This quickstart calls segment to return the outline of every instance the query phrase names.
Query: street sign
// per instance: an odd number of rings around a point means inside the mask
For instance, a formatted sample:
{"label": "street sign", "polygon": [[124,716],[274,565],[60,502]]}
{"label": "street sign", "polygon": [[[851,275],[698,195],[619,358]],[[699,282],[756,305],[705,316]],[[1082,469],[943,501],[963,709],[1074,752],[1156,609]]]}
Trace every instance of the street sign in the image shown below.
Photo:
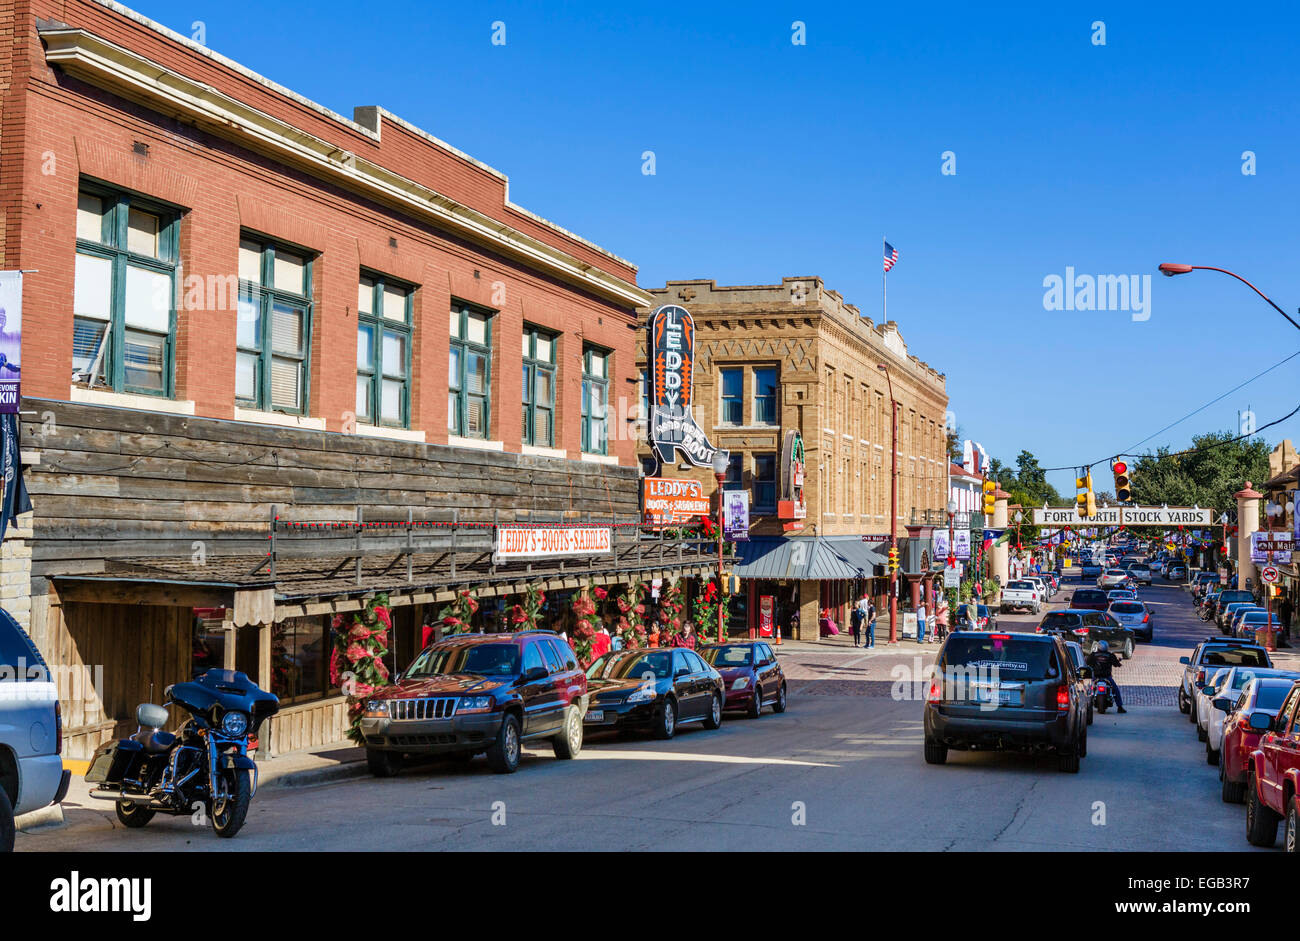
{"label": "street sign", "polygon": [[1260,574],[1261,581],[1266,584],[1273,584],[1277,582],[1279,578],[1279,572],[1277,568],[1273,566],[1267,566],[1261,569]]}
{"label": "street sign", "polygon": [[1033,523],[1040,526],[1081,526],[1104,527],[1122,525],[1179,526],[1208,526],[1213,524],[1213,510],[1188,507],[1150,507],[1124,506],[1120,507],[1099,507],[1095,516],[1088,518],[1079,517],[1076,507],[1056,507],[1034,508],[1033,513]]}
{"label": "street sign", "polygon": [[953,566],[944,568],[944,588],[955,588],[960,586],[960,569],[956,566]]}

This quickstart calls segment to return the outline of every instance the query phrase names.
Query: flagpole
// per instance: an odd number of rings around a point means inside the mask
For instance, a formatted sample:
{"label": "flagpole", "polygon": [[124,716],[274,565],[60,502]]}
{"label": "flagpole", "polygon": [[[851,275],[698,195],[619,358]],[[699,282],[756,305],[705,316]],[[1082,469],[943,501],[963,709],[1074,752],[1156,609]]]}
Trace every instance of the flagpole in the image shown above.
{"label": "flagpole", "polygon": [[[888,321],[887,314],[887,271],[882,263],[882,324]],[[882,237],[882,260],[884,256],[886,241],[885,237]]]}

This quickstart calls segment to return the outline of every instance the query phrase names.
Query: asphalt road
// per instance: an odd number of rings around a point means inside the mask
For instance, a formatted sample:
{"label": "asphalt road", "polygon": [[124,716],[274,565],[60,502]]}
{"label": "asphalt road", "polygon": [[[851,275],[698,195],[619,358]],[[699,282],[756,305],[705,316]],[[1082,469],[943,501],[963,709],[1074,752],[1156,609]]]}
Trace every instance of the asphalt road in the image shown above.
{"label": "asphalt road", "polygon": [[[1005,754],[952,752],[945,766],[926,766],[922,758],[920,705],[906,680],[916,666],[914,646],[932,658],[935,646],[906,644],[871,655],[841,647],[790,657],[790,710],[756,720],[728,717],[717,732],[688,726],[670,743],[613,735],[591,736],[577,761],[554,760],[548,746],[528,752],[516,775],[494,775],[479,757],[469,767],[433,763],[385,781],[363,778],[306,788],[265,789],[255,797],[244,832],[226,841],[184,819],[157,817],[143,830],[120,828],[109,804],[65,806],[66,826],[18,835],[17,850],[423,850],[495,849],[698,850],[1245,850],[1243,807],[1222,804],[1215,769],[1207,766],[1193,728],[1171,703],[1180,657],[1206,632],[1181,587],[1158,585],[1141,593],[1157,613],[1156,635],[1116,676],[1141,702],[1124,715],[1097,716],[1089,734],[1089,752],[1078,775],[1059,773],[1054,759]],[[1000,626],[1035,622],[1030,615],[1005,615]],[[1069,582],[1052,607],[1063,607],[1074,584]]]}

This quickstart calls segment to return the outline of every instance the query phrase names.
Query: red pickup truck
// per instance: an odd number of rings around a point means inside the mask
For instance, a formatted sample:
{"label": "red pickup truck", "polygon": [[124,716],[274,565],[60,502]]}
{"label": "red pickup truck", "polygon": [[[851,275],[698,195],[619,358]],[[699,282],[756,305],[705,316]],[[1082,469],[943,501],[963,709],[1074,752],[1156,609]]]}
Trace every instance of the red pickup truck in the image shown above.
{"label": "red pickup truck", "polygon": [[1252,845],[1270,847],[1275,845],[1279,821],[1285,820],[1284,846],[1288,852],[1296,852],[1300,819],[1300,681],[1296,681],[1287,695],[1275,718],[1259,712],[1253,713],[1249,719],[1251,726],[1262,732],[1257,748],[1250,755],[1247,790],[1247,839]]}

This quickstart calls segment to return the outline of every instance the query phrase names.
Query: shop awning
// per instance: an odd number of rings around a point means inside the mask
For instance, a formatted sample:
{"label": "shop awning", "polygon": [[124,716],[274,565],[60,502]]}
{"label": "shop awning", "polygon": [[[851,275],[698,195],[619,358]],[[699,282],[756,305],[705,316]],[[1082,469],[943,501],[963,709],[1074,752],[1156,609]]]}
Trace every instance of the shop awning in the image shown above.
{"label": "shop awning", "polygon": [[887,562],[887,543],[882,551],[877,543],[864,542],[860,536],[830,536],[822,538],[825,543],[851,565],[863,569],[866,577],[874,577],[876,566],[885,566]]}
{"label": "shop awning", "polygon": [[865,561],[869,548],[859,541],[858,555],[850,556],[846,539],[833,541],[824,537],[759,537],[736,543],[736,559],[733,570],[740,578],[810,580],[853,580],[872,577],[875,563]]}

